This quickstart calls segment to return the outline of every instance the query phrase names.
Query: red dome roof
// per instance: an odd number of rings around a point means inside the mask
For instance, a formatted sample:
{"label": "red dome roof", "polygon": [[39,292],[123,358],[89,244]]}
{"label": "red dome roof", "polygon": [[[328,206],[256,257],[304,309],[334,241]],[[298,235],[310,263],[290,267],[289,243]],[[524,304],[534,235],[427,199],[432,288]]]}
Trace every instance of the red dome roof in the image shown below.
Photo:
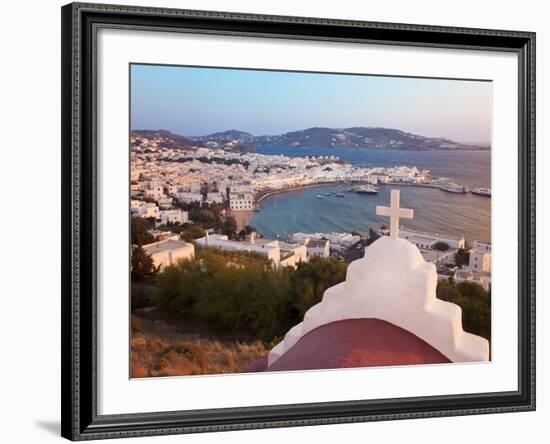
{"label": "red dome roof", "polygon": [[305,335],[290,349],[268,368],[266,359],[258,360],[246,370],[250,372],[263,371],[277,371],[323,369],[422,364],[447,363],[452,362],[430,345],[410,332],[385,321],[371,318],[367,319],[350,319],[335,322],[321,326]]}

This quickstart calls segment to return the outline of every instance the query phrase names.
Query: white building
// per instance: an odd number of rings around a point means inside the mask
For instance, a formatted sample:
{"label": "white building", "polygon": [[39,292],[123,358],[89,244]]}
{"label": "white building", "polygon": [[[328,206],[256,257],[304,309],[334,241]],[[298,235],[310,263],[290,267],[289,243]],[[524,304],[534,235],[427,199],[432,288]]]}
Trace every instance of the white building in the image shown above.
{"label": "white building", "polygon": [[305,245],[281,243],[277,240],[255,239],[255,233],[252,233],[249,241],[237,241],[229,240],[226,235],[216,234],[208,234],[204,237],[197,239],[196,241],[198,245],[204,248],[212,248],[227,251],[246,252],[259,254],[272,261],[274,266],[290,266],[295,267],[298,263],[307,261],[307,250]]}
{"label": "white building", "polygon": [[476,272],[491,273],[491,244],[489,243],[478,241],[473,241],[473,248],[469,252],[469,260],[468,269],[475,273]]}
{"label": "white building", "polygon": [[229,240],[228,236],[219,234],[207,234],[206,236],[196,240],[197,245],[206,248],[212,248],[227,251],[231,251],[255,253],[266,256],[268,260],[272,260],[275,265],[278,265],[280,261],[280,251],[278,241],[256,241],[254,236],[251,236],[250,242],[244,242]]}
{"label": "white building", "polygon": [[161,210],[167,210],[171,208],[172,206],[173,200],[171,197],[166,196],[159,198],[157,201]]}
{"label": "white building", "polygon": [[465,240],[463,236],[460,238],[455,238],[447,236],[443,236],[438,234],[430,234],[401,228],[399,232],[399,237],[408,240],[421,249],[432,249],[435,244],[439,242],[445,243],[452,249],[463,249],[465,246]]}
{"label": "white building", "polygon": [[163,224],[172,223],[178,223],[183,224],[188,222],[188,213],[185,211],[177,209],[171,210],[161,210],[159,217],[160,218],[159,225]]}
{"label": "white building", "polygon": [[147,189],[143,191],[144,196],[147,198],[152,199],[156,201],[160,200],[164,195],[162,188],[158,189],[159,188],[155,188],[151,189]]}
{"label": "white building", "polygon": [[295,268],[301,262],[308,262],[307,249],[305,245],[298,244],[294,243],[294,244],[279,242],[280,254],[279,266],[284,267],[289,266]]}
{"label": "white building", "polygon": [[237,193],[231,192],[229,202],[230,200],[230,207],[231,211],[252,211],[254,207],[254,197],[252,193],[245,192],[243,193]]}
{"label": "white building", "polygon": [[145,204],[145,202],[141,200],[135,199],[131,199],[131,210],[136,209]]}
{"label": "white building", "polygon": [[330,249],[338,251],[349,248],[361,240],[360,236],[347,233],[329,232],[331,233],[303,233],[299,232],[292,235],[292,239],[296,242],[307,244],[311,240],[328,240]]}
{"label": "white building", "polygon": [[131,210],[133,215],[138,217],[147,218],[153,218],[157,219],[160,215],[158,206],[154,203],[147,203],[143,202],[143,204],[139,206],[132,206]]}
{"label": "white building", "polygon": [[373,172],[369,174],[369,178],[372,183],[376,184],[380,183],[387,184],[390,180],[390,178],[386,172]]}
{"label": "white building", "polygon": [[415,178],[418,173],[418,169],[415,167],[410,168],[405,166],[401,166],[388,169],[388,172],[392,180],[398,182],[404,182],[409,183],[415,181]]}
{"label": "white building", "polygon": [[145,252],[151,256],[154,262],[155,266],[160,267],[161,270],[168,266],[173,265],[182,260],[191,260],[194,258],[195,250],[193,244],[188,243],[180,240],[168,239],[161,241],[142,246]]}
{"label": "white building", "polygon": [[233,180],[230,187],[232,193],[248,193],[252,192],[253,186],[252,187],[252,182],[249,180]]}
{"label": "white building", "polygon": [[143,193],[144,196],[150,199],[157,201],[161,198],[164,197],[164,193],[163,186],[162,182],[158,180],[147,180],[138,183],[139,188]]}
{"label": "white building", "polygon": [[310,239],[306,244],[308,258],[313,258],[317,257],[324,258],[330,258],[330,241],[325,239]]}
{"label": "white building", "polygon": [[201,193],[193,192],[181,192],[176,194],[176,198],[181,202],[184,203],[201,202],[203,201],[203,197]]}
{"label": "white building", "polygon": [[219,192],[209,192],[206,198],[206,202],[210,204],[215,203],[219,203],[219,204],[223,203],[224,199],[224,197],[223,193]]}
{"label": "white building", "polygon": [[487,253],[491,253],[492,251],[492,244],[489,242],[485,242],[477,240],[473,242],[473,249]]}
{"label": "white building", "polygon": [[453,278],[457,283],[466,281],[476,283],[480,285],[487,291],[489,290],[491,283],[491,276],[489,273],[481,272],[474,272],[468,269],[462,270],[457,270]]}

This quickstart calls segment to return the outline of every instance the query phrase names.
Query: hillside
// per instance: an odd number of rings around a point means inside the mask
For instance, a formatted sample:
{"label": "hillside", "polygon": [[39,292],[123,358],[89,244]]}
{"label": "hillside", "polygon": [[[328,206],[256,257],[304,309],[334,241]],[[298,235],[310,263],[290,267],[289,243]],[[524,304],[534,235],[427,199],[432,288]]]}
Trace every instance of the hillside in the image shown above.
{"label": "hillside", "polygon": [[340,129],[315,127],[274,136],[262,136],[255,139],[255,145],[272,146],[319,147],[389,149],[418,150],[442,150],[465,149],[471,150],[488,149],[483,147],[462,144],[443,138],[433,138],[417,135],[394,129],[371,127],[353,127]]}
{"label": "hillside", "polygon": [[256,146],[281,147],[324,147],[415,150],[489,150],[489,146],[470,145],[460,143],[444,138],[427,137],[406,132],[401,130],[376,127],[353,127],[340,129],[334,128],[313,127],[307,129],[268,136],[255,136],[249,133],[233,129],[202,136],[194,137],[178,135],[165,130],[146,130],[132,131],[133,135],[144,137],[156,137],[162,139],[161,146],[170,147],[202,147],[206,146],[244,152],[253,151]]}

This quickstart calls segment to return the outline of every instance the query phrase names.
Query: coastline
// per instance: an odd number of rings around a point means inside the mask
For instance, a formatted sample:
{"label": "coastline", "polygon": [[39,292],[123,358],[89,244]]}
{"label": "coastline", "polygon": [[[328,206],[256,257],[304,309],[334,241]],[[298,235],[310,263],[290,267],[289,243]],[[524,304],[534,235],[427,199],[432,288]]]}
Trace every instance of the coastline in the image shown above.
{"label": "coastline", "polygon": [[[349,182],[343,181],[335,181],[333,182],[327,182],[303,185],[258,193],[255,197],[255,204],[258,204],[268,197],[284,193],[288,193],[312,188],[339,185],[349,185]],[[389,182],[387,183],[379,183],[374,186],[378,187],[383,186],[400,186],[426,188],[438,189],[444,192],[449,192],[443,189],[442,189],[440,185],[428,183]],[[461,194],[476,194],[469,191],[465,193],[458,193]],[[364,183],[353,183],[359,185],[364,185]],[[483,196],[487,198],[491,196]]]}
{"label": "coastline", "polygon": [[258,204],[266,198],[275,195],[284,193],[288,193],[318,187],[331,186],[339,184],[344,184],[347,182],[339,181],[329,182],[303,185],[264,192],[260,192],[255,198],[255,204]]}

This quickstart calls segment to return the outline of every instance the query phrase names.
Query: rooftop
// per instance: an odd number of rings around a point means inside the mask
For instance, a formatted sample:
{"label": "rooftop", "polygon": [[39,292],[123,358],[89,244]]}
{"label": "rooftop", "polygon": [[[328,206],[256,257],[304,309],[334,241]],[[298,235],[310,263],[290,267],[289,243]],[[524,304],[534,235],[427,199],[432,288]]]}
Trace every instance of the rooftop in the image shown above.
{"label": "rooftop", "polygon": [[179,240],[168,239],[161,241],[142,246],[146,253],[152,254],[165,251],[176,250],[182,248],[193,248],[193,245],[183,241]]}
{"label": "rooftop", "polygon": [[247,370],[251,372],[266,371],[279,371],[382,366],[399,365],[447,363],[452,362],[433,347],[412,333],[389,322],[373,318],[366,319],[348,319],[327,324],[313,330],[304,336],[287,352],[268,367],[266,359],[261,359],[251,365]]}
{"label": "rooftop", "polygon": [[326,247],[327,243],[329,243],[329,241],[325,239],[312,239],[308,242],[307,246],[311,248],[322,248]]}

